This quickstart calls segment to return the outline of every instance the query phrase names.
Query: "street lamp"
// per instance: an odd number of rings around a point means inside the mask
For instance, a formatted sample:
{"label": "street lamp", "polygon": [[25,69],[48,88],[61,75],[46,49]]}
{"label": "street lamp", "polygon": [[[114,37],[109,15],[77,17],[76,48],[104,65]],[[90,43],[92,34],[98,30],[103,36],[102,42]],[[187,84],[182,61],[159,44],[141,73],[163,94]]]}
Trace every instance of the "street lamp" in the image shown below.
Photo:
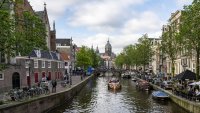
{"label": "street lamp", "polygon": [[70,87],[72,84],[72,80],[71,75],[72,77],[72,64],[69,65],[70,73]]}
{"label": "street lamp", "polygon": [[30,76],[31,72],[30,74],[31,70],[30,71],[31,67],[31,63],[30,56],[28,56],[28,62],[27,60],[28,68],[27,81],[27,82],[29,89],[31,85],[30,82]]}

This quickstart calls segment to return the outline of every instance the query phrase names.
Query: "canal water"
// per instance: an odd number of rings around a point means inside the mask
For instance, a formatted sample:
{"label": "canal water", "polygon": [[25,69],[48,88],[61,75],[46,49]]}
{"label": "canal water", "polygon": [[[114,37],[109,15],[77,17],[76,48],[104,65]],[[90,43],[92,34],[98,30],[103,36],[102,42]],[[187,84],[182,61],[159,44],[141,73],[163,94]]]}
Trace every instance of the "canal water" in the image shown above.
{"label": "canal water", "polygon": [[132,81],[127,79],[120,79],[122,85],[122,89],[119,91],[112,91],[108,90],[108,88],[107,84],[109,80],[112,77],[100,77],[89,81],[88,83],[80,92],[71,102],[68,102],[57,108],[49,112],[50,113],[187,113],[187,112],[172,102],[170,101],[158,101],[152,100],[151,93],[152,92],[144,91],[139,91],[135,86],[135,82]]}

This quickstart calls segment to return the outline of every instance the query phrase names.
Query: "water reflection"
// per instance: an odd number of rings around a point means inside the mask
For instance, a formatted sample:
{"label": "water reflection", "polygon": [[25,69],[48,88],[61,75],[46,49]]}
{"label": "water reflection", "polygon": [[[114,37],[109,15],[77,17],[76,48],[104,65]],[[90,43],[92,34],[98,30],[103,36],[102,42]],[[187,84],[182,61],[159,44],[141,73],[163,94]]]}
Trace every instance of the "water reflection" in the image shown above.
{"label": "water reflection", "polygon": [[187,113],[187,112],[183,110],[183,109],[171,102],[162,101],[158,101],[152,100],[151,96],[151,92],[137,90],[135,86],[135,82],[125,79],[126,80],[121,79],[122,89],[118,91],[116,91],[108,90],[108,88],[107,84],[110,78],[111,77],[100,77],[95,80],[91,80],[73,100],[72,102],[69,102],[57,108],[50,112],[48,113],[114,113],[166,113]]}

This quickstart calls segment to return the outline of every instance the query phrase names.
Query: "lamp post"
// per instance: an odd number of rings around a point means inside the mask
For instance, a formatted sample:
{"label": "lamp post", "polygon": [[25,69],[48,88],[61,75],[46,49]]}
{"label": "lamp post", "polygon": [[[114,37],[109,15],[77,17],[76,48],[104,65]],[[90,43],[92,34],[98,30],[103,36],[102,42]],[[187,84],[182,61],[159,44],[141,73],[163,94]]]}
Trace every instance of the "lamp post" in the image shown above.
{"label": "lamp post", "polygon": [[72,64],[69,65],[70,73],[70,87],[72,84],[72,80],[71,75],[72,77]]}
{"label": "lamp post", "polygon": [[30,72],[31,67],[31,63],[30,56],[28,56],[28,63],[27,61],[28,65],[28,69],[27,82],[29,89],[31,87],[30,80],[30,76],[31,72],[30,74],[31,70]]}

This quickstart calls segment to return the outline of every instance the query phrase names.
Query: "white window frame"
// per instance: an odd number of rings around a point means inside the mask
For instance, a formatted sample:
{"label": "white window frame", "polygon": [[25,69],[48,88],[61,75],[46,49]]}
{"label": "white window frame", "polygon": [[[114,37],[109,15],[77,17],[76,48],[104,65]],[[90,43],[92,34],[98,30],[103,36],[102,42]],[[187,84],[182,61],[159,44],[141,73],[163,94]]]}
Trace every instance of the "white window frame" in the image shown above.
{"label": "white window frame", "polygon": [[48,68],[51,68],[51,61],[48,61]]}
{"label": "white window frame", "polygon": [[34,68],[38,68],[38,60],[34,60]]}
{"label": "white window frame", "polygon": [[0,72],[0,76],[1,74],[0,79],[0,80],[4,80],[4,73]]}
{"label": "white window frame", "polygon": [[29,60],[25,60],[25,68],[29,68],[29,65],[30,61]]}
{"label": "white window frame", "polygon": [[46,61],[42,60],[42,68],[45,68],[45,62]]}

